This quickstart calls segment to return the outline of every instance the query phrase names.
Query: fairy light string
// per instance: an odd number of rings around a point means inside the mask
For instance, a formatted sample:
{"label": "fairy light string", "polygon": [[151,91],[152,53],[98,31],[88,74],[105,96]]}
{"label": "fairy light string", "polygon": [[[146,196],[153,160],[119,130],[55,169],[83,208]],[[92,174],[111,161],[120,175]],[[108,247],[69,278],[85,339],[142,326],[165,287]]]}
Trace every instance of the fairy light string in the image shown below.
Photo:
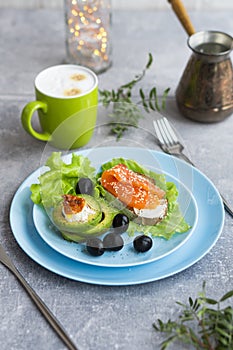
{"label": "fairy light string", "polygon": [[110,56],[111,52],[110,39],[110,14],[111,10],[110,5],[111,5],[109,0],[66,0],[66,12],[67,34],[67,49],[70,59],[74,62],[85,65],[97,72],[102,69],[104,69],[110,65]]}

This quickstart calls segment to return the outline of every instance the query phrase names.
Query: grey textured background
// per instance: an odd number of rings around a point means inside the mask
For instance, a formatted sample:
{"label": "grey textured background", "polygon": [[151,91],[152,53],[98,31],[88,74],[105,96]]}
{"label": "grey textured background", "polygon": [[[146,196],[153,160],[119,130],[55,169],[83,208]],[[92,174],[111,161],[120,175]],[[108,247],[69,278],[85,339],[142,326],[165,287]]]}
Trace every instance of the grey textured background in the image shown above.
{"label": "grey textured background", "polygon": [[[170,5],[167,0],[155,0],[157,1],[145,0],[111,0],[112,5],[114,9],[131,9],[136,10],[155,9],[169,9]],[[4,0],[0,0],[0,7],[4,7],[33,8],[62,8],[65,0],[29,0],[10,0],[6,1]],[[221,2],[218,0],[182,0],[183,4],[188,10],[192,9],[197,10],[207,9],[208,11],[219,9],[233,9],[233,4],[231,0],[221,0]]]}
{"label": "grey textured background", "polygon": [[[18,268],[29,282],[60,320],[80,350],[108,349],[133,350],[147,350],[158,349],[162,337],[153,331],[152,324],[157,318],[167,319],[174,318],[179,307],[173,303],[175,299],[186,302],[189,295],[195,297],[205,279],[209,296],[218,297],[233,287],[233,261],[232,246],[233,220],[227,214],[222,235],[215,246],[202,260],[183,272],[166,279],[138,286],[110,287],[90,285],[69,280],[54,274],[36,264],[19,248],[9,228],[8,216],[10,203],[15,192],[23,180],[40,165],[44,144],[35,140],[25,133],[20,124],[20,114],[24,105],[33,98],[33,80],[37,73],[45,67],[63,62],[65,57],[63,10],[36,9],[28,10],[0,9],[0,158],[1,162],[0,173],[0,240]],[[100,88],[113,88],[126,82],[140,72],[147,60],[147,53],[152,52],[155,61],[142,84],[143,88],[148,91],[155,83],[160,93],[167,87],[171,87],[166,113],[182,137],[187,147],[188,153],[199,168],[210,178],[233,206],[233,165],[232,158],[233,140],[232,136],[233,126],[232,117],[218,124],[202,125],[183,118],[178,112],[174,100],[174,92],[190,53],[186,46],[186,36],[173,13],[164,11],[114,11],[113,16],[113,66],[105,73],[99,76]],[[0,265],[0,313],[1,317],[0,338],[0,350],[57,349],[65,349],[16,280],[4,267]],[[213,12],[192,12],[191,16],[197,29],[218,29],[233,34],[232,10]],[[130,132],[123,142],[126,146],[130,139],[157,150],[151,130],[150,116],[142,122],[142,127],[148,130],[148,137],[143,138],[138,129]],[[99,144],[103,137],[102,131],[98,130],[89,146]],[[106,133],[105,138],[114,145],[114,138]],[[178,345],[174,350],[182,349]]]}

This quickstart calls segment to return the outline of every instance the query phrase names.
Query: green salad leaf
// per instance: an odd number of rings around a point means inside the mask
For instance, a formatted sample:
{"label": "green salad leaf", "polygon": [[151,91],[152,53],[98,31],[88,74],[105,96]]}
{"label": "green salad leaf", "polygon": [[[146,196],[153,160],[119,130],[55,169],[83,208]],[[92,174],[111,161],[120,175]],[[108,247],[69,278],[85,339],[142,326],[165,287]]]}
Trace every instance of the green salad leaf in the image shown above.
{"label": "green salad leaf", "polygon": [[190,225],[185,221],[185,219],[180,211],[178,203],[169,203],[168,208],[167,216],[160,222],[157,224],[153,226],[148,226],[138,225],[135,227],[131,227],[132,233],[135,229],[151,236],[155,237],[155,236],[164,238],[169,239],[176,233],[183,233],[187,231],[190,229]]}
{"label": "green salad leaf", "polygon": [[69,194],[76,195],[75,189],[79,178],[84,177],[88,177],[92,180],[95,181],[96,172],[95,168],[91,166],[90,160],[86,157],[72,153],[71,163],[67,164],[62,160],[61,156],[61,152],[53,152],[51,156],[48,159],[45,165],[50,168],[49,170],[40,175],[38,179],[39,183],[37,184],[32,184],[30,188],[32,193],[31,196],[32,201],[36,204],[42,204],[46,208],[52,207],[62,199],[62,194]]}
{"label": "green salad leaf", "polygon": [[111,168],[120,163],[124,164],[131,170],[145,175],[155,180],[156,185],[165,191],[168,202],[168,209],[166,217],[159,223],[153,226],[139,225],[131,220],[127,233],[132,236],[137,232],[169,239],[176,233],[182,233],[187,231],[191,227],[186,222],[179,208],[177,201],[178,191],[174,183],[166,181],[165,175],[160,173],[156,173],[149,169],[146,169],[135,161],[122,158],[115,158],[108,162],[102,165],[100,173],[96,174],[96,170],[91,164],[90,160],[86,157],[73,153],[69,164],[65,163],[61,156],[61,152],[53,152],[45,164],[49,168],[38,177],[38,183],[31,185],[31,199],[36,204],[42,205],[46,208],[52,208],[62,200],[62,195],[67,194],[75,195],[77,183],[81,177],[87,177],[91,179],[94,185],[94,196],[97,198],[103,196],[103,198],[106,191],[100,184],[99,179],[103,171]]}

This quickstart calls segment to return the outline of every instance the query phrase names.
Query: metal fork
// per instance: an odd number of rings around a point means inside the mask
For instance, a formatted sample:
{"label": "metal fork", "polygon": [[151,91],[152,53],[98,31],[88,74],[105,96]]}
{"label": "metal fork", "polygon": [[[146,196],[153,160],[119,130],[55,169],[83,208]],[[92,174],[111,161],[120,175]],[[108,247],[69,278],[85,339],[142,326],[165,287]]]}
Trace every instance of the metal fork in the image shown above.
{"label": "metal fork", "polygon": [[9,257],[6,253],[2,245],[0,243],[0,262],[4,265],[15,275],[27,292],[38,308],[42,314],[44,316],[51,326],[67,347],[70,350],[78,350],[77,348],[67,334],[59,322],[56,318],[44,303],[32,288],[27,282],[15,266]]}
{"label": "metal fork", "polygon": [[[163,151],[167,153],[178,157],[183,159],[187,162],[189,163],[193,166],[195,166],[191,160],[183,153],[184,147],[180,141],[179,140],[175,132],[169,122],[167,118],[163,117],[163,118],[156,120],[153,121],[155,131],[158,141],[159,145]],[[224,205],[225,210],[233,217],[233,211],[222,194],[220,194]]]}

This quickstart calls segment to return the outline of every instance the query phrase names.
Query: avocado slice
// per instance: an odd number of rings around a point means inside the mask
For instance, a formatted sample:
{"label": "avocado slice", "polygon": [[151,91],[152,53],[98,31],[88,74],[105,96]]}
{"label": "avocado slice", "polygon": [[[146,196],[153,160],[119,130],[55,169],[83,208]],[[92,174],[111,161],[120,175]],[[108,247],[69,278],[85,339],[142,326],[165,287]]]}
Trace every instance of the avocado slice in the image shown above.
{"label": "avocado slice", "polygon": [[63,231],[61,231],[61,234],[64,239],[68,241],[73,242],[80,243],[85,242],[86,239],[84,237],[77,234],[72,233]]}
{"label": "avocado slice", "polygon": [[102,217],[102,211],[100,206],[97,200],[93,197],[89,195],[83,194],[82,195],[78,195],[77,197],[81,197],[85,199],[85,200],[88,205],[88,206],[95,212],[88,215],[88,220],[84,222],[82,221],[77,221],[69,222],[64,216],[62,210],[63,206],[63,202],[60,202],[54,209],[52,215],[52,219],[55,225],[60,231],[64,231],[68,233],[81,233],[86,231],[92,228],[94,224],[95,225],[99,223]]}
{"label": "avocado slice", "polygon": [[65,240],[77,242],[82,242],[90,238],[91,237],[99,236],[109,230],[112,225],[112,223],[114,216],[119,212],[112,208],[103,200],[99,200],[99,202],[102,212],[102,216],[101,220],[97,225],[93,227],[88,229],[88,230],[81,233],[76,234],[65,231],[60,232]]}
{"label": "avocado slice", "polygon": [[112,223],[114,216],[119,212],[113,208],[110,207],[104,200],[100,200],[100,204],[102,212],[102,216],[101,220],[98,224],[87,231],[84,233],[87,235],[97,234],[100,235],[104,233],[112,226]]}

